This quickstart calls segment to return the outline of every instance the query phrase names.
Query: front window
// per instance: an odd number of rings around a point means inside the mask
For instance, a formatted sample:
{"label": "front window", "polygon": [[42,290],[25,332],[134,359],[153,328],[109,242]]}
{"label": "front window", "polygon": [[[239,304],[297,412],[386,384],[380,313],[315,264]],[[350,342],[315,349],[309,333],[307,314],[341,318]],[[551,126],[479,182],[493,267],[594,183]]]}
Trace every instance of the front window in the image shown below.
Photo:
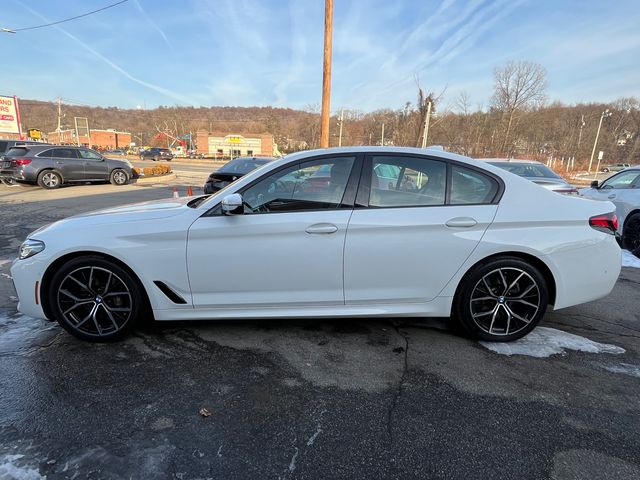
{"label": "front window", "polygon": [[603,189],[625,189],[632,188],[636,185],[638,176],[640,173],[637,171],[628,171],[616,175],[604,181],[601,187]]}
{"label": "front window", "polygon": [[340,208],[352,168],[356,157],[334,157],[300,163],[279,171],[263,179],[243,192],[243,199],[245,203],[245,213],[293,212],[297,211]]}
{"label": "front window", "polygon": [[86,149],[79,149],[78,152],[80,156],[80,158],[88,160],[102,160],[102,156],[98,153],[92,150]]}

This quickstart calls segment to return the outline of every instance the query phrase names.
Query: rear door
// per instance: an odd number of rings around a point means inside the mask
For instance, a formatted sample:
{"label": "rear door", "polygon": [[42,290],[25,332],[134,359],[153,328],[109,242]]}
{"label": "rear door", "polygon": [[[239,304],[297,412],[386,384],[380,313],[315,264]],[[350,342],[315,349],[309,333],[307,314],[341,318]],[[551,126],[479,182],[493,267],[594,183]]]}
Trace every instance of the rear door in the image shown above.
{"label": "rear door", "polygon": [[77,155],[76,149],[60,147],[49,150],[39,155],[39,157],[44,157],[50,152],[48,155],[50,156],[53,168],[61,172],[64,181],[80,181],[84,179],[84,166]]}
{"label": "rear door", "polygon": [[496,214],[498,197],[503,187],[497,179],[483,172],[463,165],[412,155],[367,155],[363,168],[356,206],[349,223],[345,244],[344,275],[346,304],[401,303],[420,303],[430,301],[437,296],[476,247]]}
{"label": "rear door", "polygon": [[83,148],[77,150],[80,158],[84,166],[84,179],[93,181],[108,180],[109,178],[109,174],[107,162],[103,156],[94,150]]}

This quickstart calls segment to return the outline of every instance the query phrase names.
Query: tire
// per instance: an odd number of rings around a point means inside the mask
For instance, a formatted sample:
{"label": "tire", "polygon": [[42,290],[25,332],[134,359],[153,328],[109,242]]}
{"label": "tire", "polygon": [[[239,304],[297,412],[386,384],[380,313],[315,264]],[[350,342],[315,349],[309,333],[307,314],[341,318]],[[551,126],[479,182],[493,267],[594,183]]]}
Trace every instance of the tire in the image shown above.
{"label": "tire", "polygon": [[635,213],[628,218],[625,222],[622,237],[622,246],[637,257],[640,257],[640,213]]}
{"label": "tire", "polygon": [[91,342],[108,342],[121,339],[138,324],[147,310],[144,292],[138,281],[128,272],[113,262],[98,256],[91,255],[75,258],[66,263],[54,274],[47,291],[47,300],[54,319],[68,332],[79,339]]}
{"label": "tire", "polygon": [[604,168],[603,167],[602,172],[607,173],[609,172],[609,169],[608,168]]}
{"label": "tire", "polygon": [[59,188],[62,184],[62,178],[60,174],[55,171],[51,170],[45,170],[40,173],[37,178],[37,182],[40,187],[46,189],[52,189]]}
{"label": "tire", "polygon": [[519,258],[513,257],[498,257],[478,265],[468,272],[460,284],[454,302],[454,315],[467,333],[479,340],[505,342],[516,340],[523,337],[533,330],[543,317],[549,301],[548,287],[544,277],[537,268]]}
{"label": "tire", "polygon": [[154,155],[153,160],[155,162],[159,161],[159,159],[156,155],[155,157]]}
{"label": "tire", "polygon": [[120,186],[125,185],[129,182],[129,176],[125,170],[121,169],[114,169],[110,176],[110,183],[114,185]]}

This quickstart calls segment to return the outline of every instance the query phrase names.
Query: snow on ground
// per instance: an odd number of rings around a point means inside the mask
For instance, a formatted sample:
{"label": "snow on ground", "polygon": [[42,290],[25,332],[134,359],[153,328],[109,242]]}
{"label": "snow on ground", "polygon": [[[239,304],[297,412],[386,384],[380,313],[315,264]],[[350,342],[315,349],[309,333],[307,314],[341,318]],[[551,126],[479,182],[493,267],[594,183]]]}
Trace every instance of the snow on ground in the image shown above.
{"label": "snow on ground", "polygon": [[540,358],[548,357],[555,354],[564,354],[566,350],[571,350],[592,353],[598,353],[621,354],[626,351],[622,348],[614,345],[599,343],[577,335],[552,328],[544,327],[537,327],[533,331],[523,338],[512,342],[479,342],[486,348],[496,353],[510,356],[513,355],[522,355]]}
{"label": "snow on ground", "polygon": [[12,260],[10,259],[0,259],[0,267],[2,267],[4,265],[12,263]]}
{"label": "snow on ground", "polygon": [[622,265],[623,267],[627,267],[640,268],[640,258],[637,257],[627,250],[622,250]]}
{"label": "snow on ground", "polygon": [[625,363],[621,363],[617,365],[605,365],[604,368],[609,371],[615,373],[619,373],[636,377],[640,378],[640,367],[632,364]]}
{"label": "snow on ground", "polygon": [[0,480],[45,480],[47,476],[41,476],[37,468],[31,468],[27,466],[20,466],[21,462],[19,461],[25,456],[17,454],[12,455],[5,455],[0,458]]}

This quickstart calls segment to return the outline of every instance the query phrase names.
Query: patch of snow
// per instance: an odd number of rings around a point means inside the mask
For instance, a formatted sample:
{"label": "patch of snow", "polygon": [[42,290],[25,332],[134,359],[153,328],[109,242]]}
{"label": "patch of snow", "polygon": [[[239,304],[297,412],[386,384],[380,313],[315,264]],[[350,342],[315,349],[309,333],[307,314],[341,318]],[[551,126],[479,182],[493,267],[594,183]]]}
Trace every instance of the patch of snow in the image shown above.
{"label": "patch of snow", "polygon": [[522,355],[543,358],[558,354],[564,354],[566,350],[571,350],[592,353],[598,353],[621,354],[626,351],[622,348],[614,345],[595,342],[584,337],[548,327],[538,327],[526,336],[513,342],[479,342],[486,348],[496,353],[509,356],[514,355]]}
{"label": "patch of snow", "polygon": [[625,363],[621,363],[617,365],[604,365],[605,369],[613,373],[619,373],[636,377],[640,378],[640,366]]}
{"label": "patch of snow", "polygon": [[40,475],[39,470],[35,468],[31,468],[26,466],[21,465],[20,461],[25,455],[15,454],[13,455],[6,455],[0,458],[0,480],[46,480],[46,475],[44,476]]}
{"label": "patch of snow", "polygon": [[625,267],[640,268],[640,258],[637,257],[627,250],[622,250],[622,267]]}
{"label": "patch of snow", "polygon": [[0,267],[2,267],[4,265],[12,263],[12,260],[8,259],[0,259]]}

